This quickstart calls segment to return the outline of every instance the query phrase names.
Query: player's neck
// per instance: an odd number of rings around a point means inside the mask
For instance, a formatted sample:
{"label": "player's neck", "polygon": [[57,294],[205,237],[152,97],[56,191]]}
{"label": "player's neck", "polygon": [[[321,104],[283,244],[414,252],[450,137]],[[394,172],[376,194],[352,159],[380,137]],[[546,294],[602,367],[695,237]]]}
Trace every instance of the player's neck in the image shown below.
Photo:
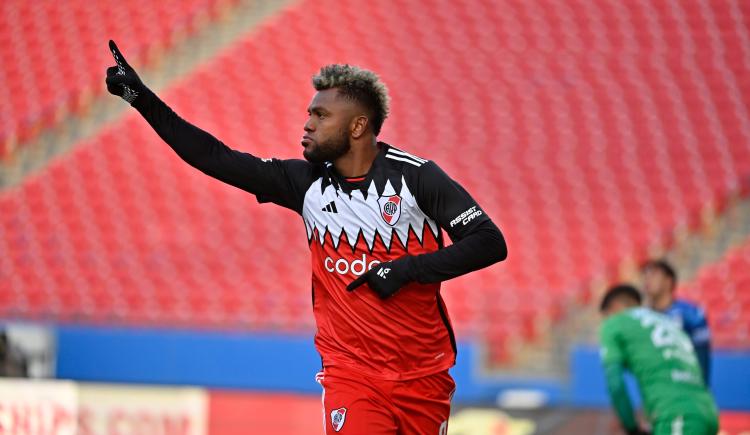
{"label": "player's neck", "polygon": [[664,311],[671,306],[673,302],[673,296],[669,293],[665,293],[656,298],[652,302],[652,307],[657,311]]}
{"label": "player's neck", "polygon": [[380,150],[380,148],[375,137],[372,137],[372,140],[359,144],[353,143],[349,152],[343,156],[334,161],[333,164],[337,172],[342,176],[347,178],[363,176],[368,173],[372,165]]}

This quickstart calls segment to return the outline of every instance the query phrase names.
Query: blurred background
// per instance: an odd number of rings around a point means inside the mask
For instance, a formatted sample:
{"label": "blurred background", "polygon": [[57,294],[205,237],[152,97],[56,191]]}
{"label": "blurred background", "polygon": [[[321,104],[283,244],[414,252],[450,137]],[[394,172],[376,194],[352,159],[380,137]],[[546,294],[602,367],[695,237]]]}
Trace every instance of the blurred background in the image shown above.
{"label": "blurred background", "polygon": [[639,267],[647,258],[666,257],[679,271],[678,295],[705,307],[713,335],[713,391],[721,408],[723,434],[750,434],[750,2],[743,0],[318,0],[0,1],[0,269],[0,383],[0,425],[6,434],[321,434],[320,388],[313,379],[321,363],[314,349],[308,250],[301,219],[285,209],[257,204],[252,196],[207,177],[183,163],[134,110],[105,91],[104,70],[113,63],[106,41],[113,38],[145,82],[182,116],[236,148],[263,157],[300,158],[299,139],[313,92],[309,79],[324,63],[352,63],[378,72],[389,87],[393,106],[380,139],[437,162],[475,196],[507,236],[510,256],[504,263],[444,284],[443,291],[459,342],[452,435],[619,434],[608,404],[596,346],[598,296],[611,282],[639,280]]}

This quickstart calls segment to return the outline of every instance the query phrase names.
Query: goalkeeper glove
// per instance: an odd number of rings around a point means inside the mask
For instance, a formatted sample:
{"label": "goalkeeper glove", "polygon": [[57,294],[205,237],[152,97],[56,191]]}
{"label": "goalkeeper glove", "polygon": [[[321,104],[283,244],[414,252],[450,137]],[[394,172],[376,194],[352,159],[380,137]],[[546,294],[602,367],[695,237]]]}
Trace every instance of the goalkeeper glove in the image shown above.
{"label": "goalkeeper glove", "polygon": [[135,100],[141,95],[147,91],[147,89],[133,68],[129,65],[116,45],[113,40],[109,40],[109,46],[117,66],[108,67],[105,81],[109,92],[114,95],[119,96],[132,105]]}
{"label": "goalkeeper glove", "polygon": [[405,256],[394,260],[379,264],[368,271],[353,281],[347,286],[347,290],[351,292],[364,284],[368,284],[371,289],[382,299],[387,299],[408,283],[414,281],[411,275],[413,257],[409,256]]}

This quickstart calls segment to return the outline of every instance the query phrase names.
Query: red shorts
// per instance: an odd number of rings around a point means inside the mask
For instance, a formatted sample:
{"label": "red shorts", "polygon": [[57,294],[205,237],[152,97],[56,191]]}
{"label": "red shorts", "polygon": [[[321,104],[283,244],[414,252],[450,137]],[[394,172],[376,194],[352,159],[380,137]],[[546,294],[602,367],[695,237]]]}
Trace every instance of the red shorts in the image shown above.
{"label": "red shorts", "polygon": [[439,373],[406,381],[386,381],[371,378],[339,368],[327,368],[315,377],[323,388],[323,401],[324,433],[328,435],[339,433],[343,435],[447,435],[447,430],[451,399],[455,389],[455,383],[447,370]]}

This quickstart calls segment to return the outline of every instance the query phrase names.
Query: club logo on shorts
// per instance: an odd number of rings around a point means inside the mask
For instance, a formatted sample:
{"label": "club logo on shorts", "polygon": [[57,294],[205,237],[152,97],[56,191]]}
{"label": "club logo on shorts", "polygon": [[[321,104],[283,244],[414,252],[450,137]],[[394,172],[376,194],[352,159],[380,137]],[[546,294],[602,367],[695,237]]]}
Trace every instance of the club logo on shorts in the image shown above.
{"label": "club logo on shorts", "polygon": [[379,198],[378,202],[380,206],[381,214],[386,223],[392,226],[396,224],[400,216],[401,210],[401,197],[398,195],[392,195]]}
{"label": "club logo on shorts", "polygon": [[345,422],[347,410],[344,406],[343,408],[336,409],[331,412],[331,421],[333,428],[336,432],[339,432],[343,426]]}

